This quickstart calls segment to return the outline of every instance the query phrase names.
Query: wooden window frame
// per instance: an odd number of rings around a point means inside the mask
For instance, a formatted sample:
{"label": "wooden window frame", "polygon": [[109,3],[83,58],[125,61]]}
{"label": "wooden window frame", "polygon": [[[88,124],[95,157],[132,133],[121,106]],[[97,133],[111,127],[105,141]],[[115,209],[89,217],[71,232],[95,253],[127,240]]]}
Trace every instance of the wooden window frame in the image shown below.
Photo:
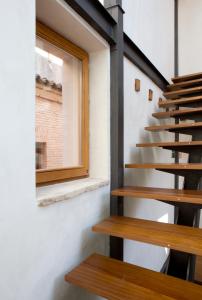
{"label": "wooden window frame", "polygon": [[73,167],[52,169],[36,170],[36,184],[41,185],[77,179],[89,176],[89,58],[88,53],[68,40],[45,25],[38,21],[36,23],[36,36],[43,39],[48,42],[61,49],[65,51],[71,55],[79,59],[82,63],[82,118],[81,122],[82,126],[81,131],[81,155],[82,165]]}

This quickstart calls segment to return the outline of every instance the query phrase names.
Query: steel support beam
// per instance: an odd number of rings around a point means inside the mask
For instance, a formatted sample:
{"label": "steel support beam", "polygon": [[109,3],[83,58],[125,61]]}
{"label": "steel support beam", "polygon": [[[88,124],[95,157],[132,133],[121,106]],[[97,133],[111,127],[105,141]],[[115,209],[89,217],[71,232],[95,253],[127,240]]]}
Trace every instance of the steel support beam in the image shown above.
{"label": "steel support beam", "polygon": [[[178,76],[179,74],[179,52],[178,30],[178,0],[175,0],[174,5],[174,72],[175,76]],[[179,176],[175,175],[174,180],[174,188],[177,189],[179,188]],[[175,163],[179,163],[179,152],[175,151],[174,154]],[[179,133],[175,133],[175,141],[178,142],[179,140]],[[176,118],[175,120],[175,124],[179,124],[179,118]],[[175,208],[175,220],[177,216],[177,211]],[[178,105],[175,109],[179,109]]]}
{"label": "steel support beam", "polygon": [[116,20],[112,17],[99,1],[95,0],[65,0],[66,3],[71,7],[82,17],[111,45],[115,44],[116,42],[116,36],[114,33],[114,28],[116,24]]}
{"label": "steel support beam", "polygon": [[[123,72],[123,13],[120,0],[105,0],[105,6],[111,15],[116,21],[117,25],[115,27],[114,34],[115,32],[116,45],[111,45],[111,190],[115,189],[119,187],[123,186],[124,182],[124,103]],[[123,239],[115,237],[110,237],[110,256],[119,260],[123,260]],[[110,214],[122,216],[124,214],[123,201],[123,197],[117,197],[111,196],[110,207]]]}
{"label": "steel support beam", "polygon": [[163,90],[167,89],[166,88],[169,83],[163,76],[150,61],[144,54],[134,43],[124,32],[124,55],[146,75],[160,88]]}
{"label": "steel support beam", "polygon": [[[117,4],[123,13],[121,0],[105,0],[105,7],[97,0],[65,0],[66,3],[71,7],[93,27],[110,45],[114,45],[118,42],[117,40],[117,27],[116,25],[119,21],[114,14],[114,18],[112,15],[115,11]],[[169,83],[144,54],[130,38],[124,33],[123,33],[124,49],[124,55],[144,73],[156,84],[163,90],[164,90]],[[122,32],[124,31],[122,27]]]}

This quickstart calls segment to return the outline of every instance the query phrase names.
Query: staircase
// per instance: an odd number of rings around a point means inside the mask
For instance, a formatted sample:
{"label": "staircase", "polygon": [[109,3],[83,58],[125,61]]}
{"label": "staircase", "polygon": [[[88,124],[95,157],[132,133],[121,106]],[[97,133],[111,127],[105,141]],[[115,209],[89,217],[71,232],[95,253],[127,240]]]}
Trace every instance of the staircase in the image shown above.
{"label": "staircase", "polygon": [[[154,118],[161,119],[168,119],[173,118],[177,120],[176,124],[171,124],[145,127],[145,130],[153,132],[158,131],[166,131],[191,135],[192,141],[161,142],[137,144],[137,147],[158,147],[188,154],[188,163],[138,163],[126,164],[125,168],[140,169],[154,169],[184,177],[184,190],[149,187],[142,187],[131,186],[118,188],[112,192],[112,196],[153,199],[175,206],[175,224],[170,224],[120,216],[111,216],[91,228],[95,232],[119,238],[128,239],[170,248],[170,253],[166,263],[164,274],[156,272],[100,255],[94,254],[65,276],[66,281],[84,288],[95,294],[111,300],[158,299],[176,299],[183,300],[202,299],[202,287],[194,282],[196,256],[202,256],[202,229],[198,228],[200,219],[200,210],[202,206],[202,192],[200,188],[200,181],[202,173],[202,73],[172,78],[173,84],[167,86],[167,90],[164,94],[165,100],[159,101],[159,108],[166,108],[165,112],[152,113]],[[180,120],[187,120],[186,124]]]}

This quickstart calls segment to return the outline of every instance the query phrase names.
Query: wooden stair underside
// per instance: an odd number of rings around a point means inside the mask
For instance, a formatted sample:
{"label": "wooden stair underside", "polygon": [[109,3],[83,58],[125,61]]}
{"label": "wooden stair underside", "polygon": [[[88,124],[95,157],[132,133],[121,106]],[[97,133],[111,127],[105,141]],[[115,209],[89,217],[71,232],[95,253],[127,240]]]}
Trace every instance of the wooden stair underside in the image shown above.
{"label": "wooden stair underside", "polygon": [[179,106],[184,104],[185,105],[193,103],[202,103],[202,96],[197,96],[195,97],[183,98],[175,100],[163,100],[159,101],[159,107],[168,107],[172,106],[171,107],[175,105],[179,105]]}
{"label": "wooden stair underside", "polygon": [[202,108],[200,107],[198,108],[194,108],[186,109],[176,110],[165,112],[161,112],[153,113],[152,116],[158,119],[162,119],[174,117],[185,117],[187,118],[192,117],[198,115],[202,115]]}
{"label": "wooden stair underside", "polygon": [[172,78],[172,80],[175,84],[176,83],[187,81],[194,80],[202,78],[202,74],[200,71],[199,73],[195,73],[187,75],[179,76]]}
{"label": "wooden stair underside", "polygon": [[180,251],[194,254],[198,255],[202,255],[202,229],[184,226],[180,225],[170,224],[139,219],[130,218],[128,217],[112,216],[105,220],[94,226],[93,227],[93,231],[95,232],[109,235],[125,239],[133,240],[169,248]]}
{"label": "wooden stair underside", "polygon": [[199,85],[202,85],[202,78],[197,79],[191,80],[175,83],[171,84],[167,86],[167,89],[170,91],[179,89],[184,88],[191,87],[195,87]]}
{"label": "wooden stair underside", "polygon": [[112,191],[112,195],[114,196],[131,197],[138,198],[153,199],[165,201],[170,201],[182,203],[189,203],[193,204],[202,205],[202,191],[190,190],[169,189],[165,188],[142,187],[140,187],[128,186],[126,187],[120,188]]}
{"label": "wooden stair underside", "polygon": [[136,266],[103,256],[96,254],[94,254],[86,260],[68,274],[65,276],[65,280],[73,284],[86,289],[90,292],[110,300],[181,300],[202,299],[202,287],[198,285],[179,279],[149,270]]}
{"label": "wooden stair underside", "polygon": [[166,99],[171,99],[180,98],[181,96],[188,95],[196,95],[200,93],[202,93],[202,86],[198,87],[197,87],[186,89],[176,90],[178,91],[165,92],[163,93],[164,97],[168,98]]}
{"label": "wooden stair underside", "polygon": [[202,170],[202,163],[146,163],[140,164],[132,163],[130,164],[126,164],[125,167],[127,168],[144,169],[163,169],[188,170],[192,171],[193,170]]}
{"label": "wooden stair underside", "polygon": [[147,147],[145,148],[152,147],[161,147],[165,149],[178,151],[181,152],[189,152],[194,150],[198,150],[202,149],[202,141],[190,141],[186,142],[163,142],[145,143],[140,143],[135,145],[138,147]]}
{"label": "wooden stair underside", "polygon": [[184,132],[185,134],[189,134],[190,131],[197,130],[202,130],[202,122],[193,122],[191,123],[187,123],[173,124],[157,125],[146,127],[145,126],[145,130],[150,131],[156,132],[161,131],[167,131],[180,132]]}

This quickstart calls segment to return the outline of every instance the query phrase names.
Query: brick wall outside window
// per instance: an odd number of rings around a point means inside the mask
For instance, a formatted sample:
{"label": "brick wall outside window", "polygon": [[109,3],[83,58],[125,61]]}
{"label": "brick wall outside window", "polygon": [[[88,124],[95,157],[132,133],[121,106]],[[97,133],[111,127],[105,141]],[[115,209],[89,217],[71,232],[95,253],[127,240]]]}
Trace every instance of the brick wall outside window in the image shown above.
{"label": "brick wall outside window", "polygon": [[46,160],[43,164],[48,168],[59,168],[63,167],[64,147],[64,120],[63,111],[62,92],[49,85],[36,83],[36,142],[41,143],[46,143],[46,153],[44,156]]}

